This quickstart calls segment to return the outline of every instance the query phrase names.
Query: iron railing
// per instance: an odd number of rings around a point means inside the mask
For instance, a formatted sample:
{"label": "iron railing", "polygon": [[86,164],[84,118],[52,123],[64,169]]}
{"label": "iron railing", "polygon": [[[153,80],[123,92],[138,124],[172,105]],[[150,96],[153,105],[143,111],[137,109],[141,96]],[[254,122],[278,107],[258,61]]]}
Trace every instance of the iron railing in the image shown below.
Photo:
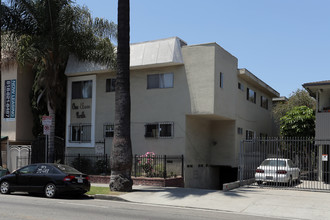
{"label": "iron railing", "polygon": [[[132,176],[137,177],[157,177],[164,178],[179,177],[183,177],[184,170],[184,159],[183,155],[174,156],[164,155],[155,155],[152,157],[148,158],[141,155],[134,155],[132,163]],[[110,155],[106,154],[102,155],[96,155],[92,154],[88,155],[82,154],[70,154],[60,157],[63,158],[60,162],[73,167],[80,171],[89,175],[110,175],[111,171],[110,166]],[[31,164],[31,154],[27,157],[18,157],[16,161],[24,161],[24,165]],[[45,161],[43,160],[39,161],[33,161],[34,163],[43,162]],[[22,166],[18,166],[19,169]]]}
{"label": "iron railing", "polygon": [[176,156],[164,155],[155,155],[151,156],[141,155],[135,155],[133,159],[132,175],[136,177],[157,177],[164,178],[179,177],[183,177],[184,169],[184,159],[183,155]]}

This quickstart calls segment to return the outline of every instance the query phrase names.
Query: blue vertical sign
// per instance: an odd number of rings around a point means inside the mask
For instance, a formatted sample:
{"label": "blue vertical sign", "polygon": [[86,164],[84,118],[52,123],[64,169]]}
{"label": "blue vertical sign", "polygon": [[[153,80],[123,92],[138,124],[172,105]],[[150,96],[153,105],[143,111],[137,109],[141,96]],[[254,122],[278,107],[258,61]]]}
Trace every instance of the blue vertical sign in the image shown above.
{"label": "blue vertical sign", "polygon": [[16,103],[16,81],[15,79],[13,80],[5,80],[4,93],[5,97],[4,98],[4,118],[7,119],[15,119]]}

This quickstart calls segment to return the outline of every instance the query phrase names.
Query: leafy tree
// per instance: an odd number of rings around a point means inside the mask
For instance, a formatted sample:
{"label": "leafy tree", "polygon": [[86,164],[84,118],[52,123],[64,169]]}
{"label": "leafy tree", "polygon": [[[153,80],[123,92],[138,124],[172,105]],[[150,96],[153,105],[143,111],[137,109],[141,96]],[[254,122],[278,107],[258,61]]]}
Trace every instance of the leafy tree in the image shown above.
{"label": "leafy tree", "polygon": [[273,107],[273,114],[276,122],[280,122],[281,117],[285,116],[284,115],[295,107],[300,106],[306,106],[314,110],[315,110],[316,104],[316,100],[310,96],[308,92],[304,90],[300,89],[298,89],[294,92],[292,93],[286,102],[275,104],[277,105]]}
{"label": "leafy tree", "polygon": [[58,112],[62,110],[66,92],[66,78],[64,74],[69,55],[74,55],[81,60],[97,61],[99,63],[108,65],[110,67],[115,65],[115,57],[113,47],[110,38],[116,35],[116,25],[105,20],[96,18],[92,18],[87,8],[78,6],[72,0],[10,0],[8,4],[4,5],[1,16],[2,28],[6,30],[6,34],[13,36],[17,41],[18,48],[16,58],[20,65],[32,64],[35,75],[35,82],[33,88],[33,101],[36,107],[40,102],[44,102],[49,115],[53,118],[50,129],[48,162],[53,162],[55,127],[56,116]]}
{"label": "leafy tree", "polygon": [[306,106],[298,106],[287,112],[280,120],[280,126],[281,134],[285,137],[314,137],[315,133],[315,115],[314,110]]}
{"label": "leafy tree", "polygon": [[113,144],[111,154],[111,167],[110,190],[115,191],[131,191],[132,189],[133,182],[131,178],[132,158],[132,151],[130,133],[130,65],[130,47],[129,43],[130,39],[130,21],[129,17],[130,9],[130,0],[118,0],[118,40],[117,63],[117,72],[115,98],[115,126]]}

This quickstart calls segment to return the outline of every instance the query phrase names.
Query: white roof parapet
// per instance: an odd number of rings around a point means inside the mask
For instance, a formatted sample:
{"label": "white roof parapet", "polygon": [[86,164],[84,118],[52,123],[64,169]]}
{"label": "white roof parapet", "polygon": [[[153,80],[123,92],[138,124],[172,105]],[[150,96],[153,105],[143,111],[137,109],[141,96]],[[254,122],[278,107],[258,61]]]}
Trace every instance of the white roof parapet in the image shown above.
{"label": "white roof parapet", "polygon": [[132,44],[131,47],[131,54],[130,59],[131,57],[130,64],[131,68],[135,68],[149,66],[163,66],[179,64],[183,64],[183,59],[182,55],[181,50],[182,45],[186,45],[186,43],[177,37],[168,38],[160,40],[150,41],[140,43]]}
{"label": "white roof parapet", "polygon": [[275,90],[257,77],[245,68],[241,68],[243,69],[238,69],[238,76],[247,81],[253,85],[259,88],[264,92],[268,94],[273,98],[276,97],[280,97],[280,94]]}
{"label": "white roof parapet", "polygon": [[[170,38],[133,44],[130,45],[130,69],[136,69],[154,67],[161,67],[177,65],[183,65],[183,59],[181,51],[181,47],[186,44],[184,41],[177,37]],[[78,75],[82,75],[94,73],[100,73],[107,72],[111,71],[105,65],[101,65],[93,62],[82,62],[73,56],[70,56],[65,73],[65,74],[69,76]]]}

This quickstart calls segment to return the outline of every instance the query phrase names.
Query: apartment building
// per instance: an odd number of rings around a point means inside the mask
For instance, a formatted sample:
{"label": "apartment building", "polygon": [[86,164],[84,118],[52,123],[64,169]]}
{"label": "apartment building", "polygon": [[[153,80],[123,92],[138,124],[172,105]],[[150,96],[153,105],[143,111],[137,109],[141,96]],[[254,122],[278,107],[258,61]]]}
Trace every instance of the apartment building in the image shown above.
{"label": "apartment building", "polygon": [[[279,93],[246,69],[238,69],[238,59],[232,55],[216,43],[188,45],[178,37],[145,42],[131,45],[131,129],[133,154],[143,154],[151,150],[157,154],[176,155],[184,155],[185,160],[184,169],[185,187],[210,188],[218,188],[224,182],[235,180],[237,176],[238,158],[240,143],[242,139],[260,136],[271,136],[277,131],[273,131],[271,112],[272,106],[272,98],[279,97]],[[115,86],[116,72],[94,63],[82,63],[71,56],[66,71],[68,78],[67,106],[66,149],[67,153],[79,153],[83,154],[98,153],[110,153],[113,135]],[[103,140],[105,145],[99,145]]]}
{"label": "apartment building", "polygon": [[28,155],[31,148],[31,142],[35,139],[32,133],[33,119],[30,104],[30,94],[33,83],[33,76],[31,66],[20,66],[16,61],[4,59],[1,69],[2,83],[1,87],[3,97],[1,105],[2,109],[1,120],[2,120],[1,129],[1,156],[2,162],[1,166],[7,167],[11,171],[17,168],[17,166],[21,165],[21,161],[17,161],[17,157],[23,157]]}
{"label": "apartment building", "polygon": [[316,108],[316,112],[315,117],[316,115],[315,132],[315,139],[320,140],[329,140],[330,142],[330,80],[325,81],[313,82],[303,84],[303,87],[308,91],[310,95],[316,99],[317,103]]}

